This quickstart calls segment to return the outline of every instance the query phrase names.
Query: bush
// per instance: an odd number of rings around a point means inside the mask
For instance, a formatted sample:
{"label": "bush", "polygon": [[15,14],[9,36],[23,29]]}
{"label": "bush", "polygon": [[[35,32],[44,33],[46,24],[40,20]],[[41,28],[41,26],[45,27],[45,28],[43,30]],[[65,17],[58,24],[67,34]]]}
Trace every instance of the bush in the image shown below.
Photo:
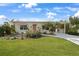
{"label": "bush", "polygon": [[3,24],[5,25],[0,26],[0,36],[10,35],[14,33],[15,33],[15,28],[10,27],[12,26],[7,25]]}
{"label": "bush", "polygon": [[78,33],[76,28],[72,28],[68,30],[68,34],[75,35],[79,35],[79,33]]}
{"label": "bush", "polygon": [[43,32],[43,34],[47,34],[47,32]]}
{"label": "bush", "polygon": [[47,34],[51,35],[55,35],[54,34],[53,32],[51,32]]}
{"label": "bush", "polygon": [[54,27],[53,23],[49,22],[45,24],[42,26],[42,29],[47,30],[54,32],[55,30],[55,25]]}
{"label": "bush", "polygon": [[0,29],[0,36],[4,36],[4,30],[1,26]]}
{"label": "bush", "polygon": [[26,37],[31,38],[37,38],[41,37],[41,32],[35,31],[36,32],[28,31],[26,33]]}

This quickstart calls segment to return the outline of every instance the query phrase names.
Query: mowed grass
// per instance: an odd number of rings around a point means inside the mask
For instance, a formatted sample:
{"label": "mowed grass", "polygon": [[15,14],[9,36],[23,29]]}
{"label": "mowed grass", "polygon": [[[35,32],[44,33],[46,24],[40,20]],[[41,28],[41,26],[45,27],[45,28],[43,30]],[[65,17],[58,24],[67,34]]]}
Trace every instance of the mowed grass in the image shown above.
{"label": "mowed grass", "polygon": [[79,46],[71,42],[60,38],[48,37],[43,37],[41,38],[36,39],[32,39],[18,40],[19,39],[15,40],[0,40],[0,56],[70,56],[71,54],[71,56],[75,55],[73,56],[78,55],[79,57]]}

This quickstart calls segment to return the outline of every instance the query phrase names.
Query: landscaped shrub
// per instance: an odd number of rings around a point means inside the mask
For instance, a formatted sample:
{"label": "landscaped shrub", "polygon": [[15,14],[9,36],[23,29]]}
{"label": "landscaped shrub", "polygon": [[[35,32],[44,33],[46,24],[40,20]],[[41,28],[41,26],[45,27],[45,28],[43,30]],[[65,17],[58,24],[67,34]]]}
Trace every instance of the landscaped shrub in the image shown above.
{"label": "landscaped shrub", "polygon": [[54,32],[50,32],[47,34],[51,35],[54,35]]}
{"label": "landscaped shrub", "polygon": [[43,34],[52,35],[55,33],[51,31],[48,32],[46,31],[44,32],[43,33]]}
{"label": "landscaped shrub", "polygon": [[68,30],[68,34],[75,35],[79,35],[79,33],[78,33],[76,28],[72,28]]}
{"label": "landscaped shrub", "polygon": [[31,38],[37,38],[41,37],[41,32],[36,31],[32,32],[34,31],[27,31],[26,33],[26,37]]}
{"label": "landscaped shrub", "polygon": [[55,32],[55,25],[54,27],[53,23],[49,22],[45,24],[42,26],[43,31],[44,30],[46,30],[50,31]]}
{"label": "landscaped shrub", "polygon": [[43,32],[43,34],[47,34],[47,32]]}

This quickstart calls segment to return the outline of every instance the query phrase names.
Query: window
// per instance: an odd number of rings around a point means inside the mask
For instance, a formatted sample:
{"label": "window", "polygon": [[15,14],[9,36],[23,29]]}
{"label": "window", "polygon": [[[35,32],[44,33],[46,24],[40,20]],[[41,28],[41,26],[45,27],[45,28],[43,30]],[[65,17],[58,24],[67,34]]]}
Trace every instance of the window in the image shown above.
{"label": "window", "polygon": [[28,30],[27,25],[20,25],[20,30],[27,30],[27,28]]}

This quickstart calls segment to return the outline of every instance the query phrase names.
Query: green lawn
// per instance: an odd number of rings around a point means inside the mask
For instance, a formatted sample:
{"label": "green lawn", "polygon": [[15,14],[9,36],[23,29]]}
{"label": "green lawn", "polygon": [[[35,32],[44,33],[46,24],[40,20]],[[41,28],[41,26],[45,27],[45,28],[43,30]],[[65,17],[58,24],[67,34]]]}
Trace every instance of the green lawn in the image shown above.
{"label": "green lawn", "polygon": [[79,46],[69,41],[67,41],[63,39],[51,37],[44,37],[37,39],[33,39],[19,40],[0,40],[0,55],[3,56],[3,55],[8,56],[49,56],[47,55],[52,56],[56,55],[54,56],[58,56],[63,55],[61,56],[65,55],[69,55],[67,56],[72,55],[79,55]]}

